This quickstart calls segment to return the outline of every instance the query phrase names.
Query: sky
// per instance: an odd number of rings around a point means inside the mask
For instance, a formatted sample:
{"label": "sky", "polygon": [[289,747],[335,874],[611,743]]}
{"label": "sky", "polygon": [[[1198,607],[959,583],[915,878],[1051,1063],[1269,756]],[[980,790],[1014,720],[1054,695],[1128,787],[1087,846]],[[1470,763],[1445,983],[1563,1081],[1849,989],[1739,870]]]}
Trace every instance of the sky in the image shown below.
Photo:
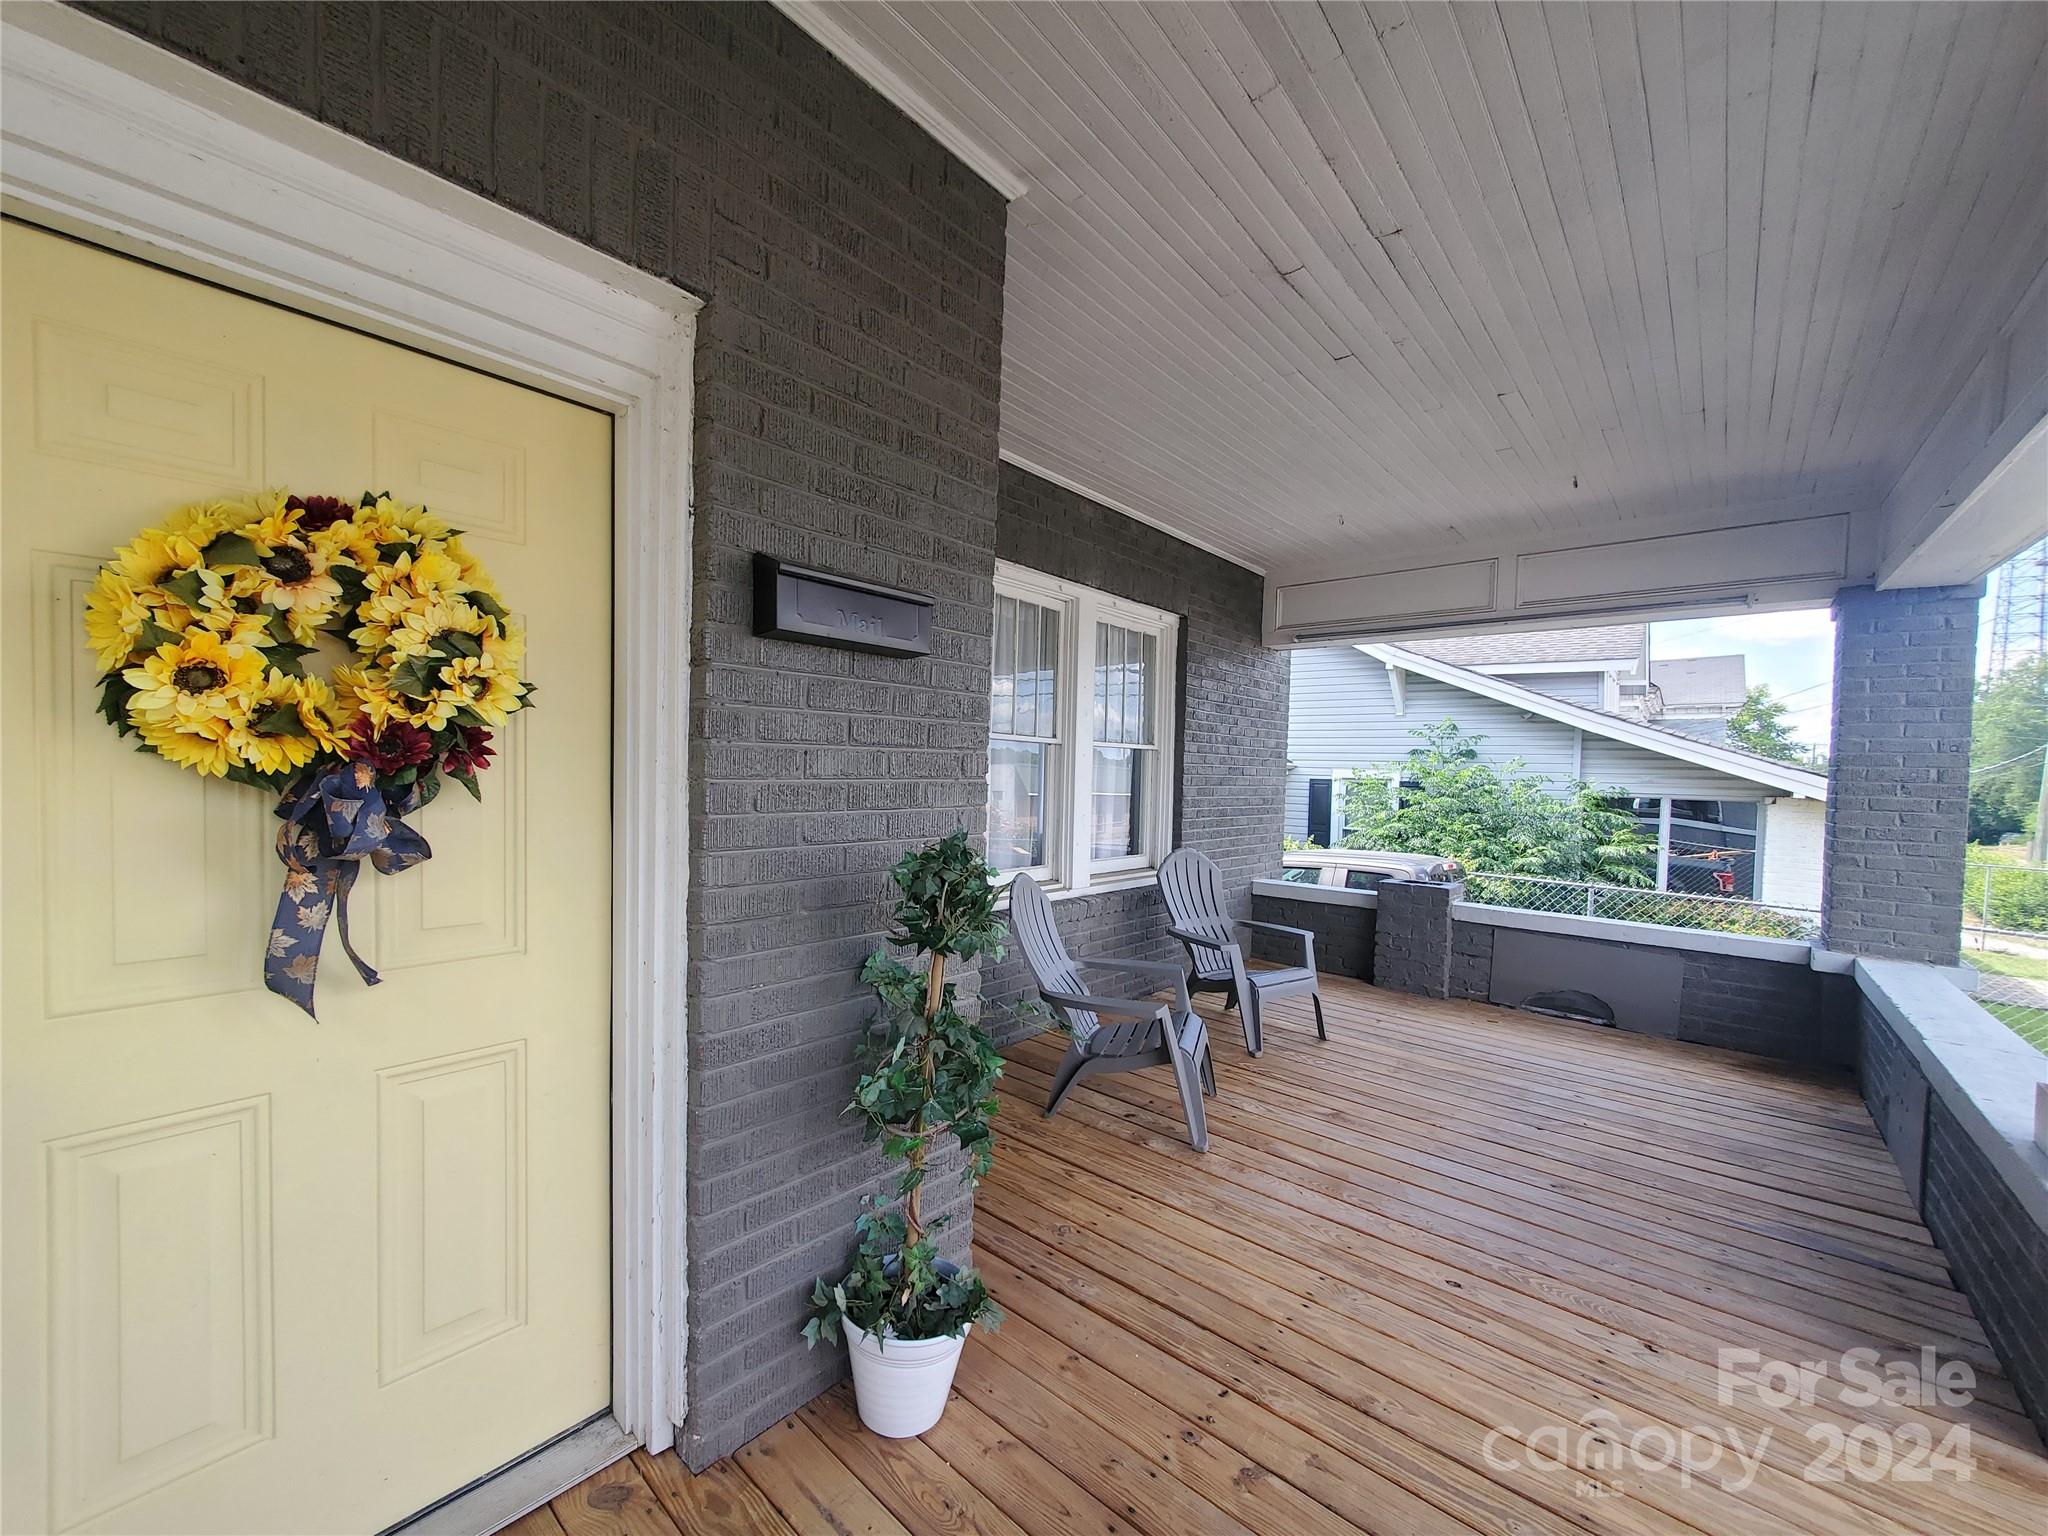
{"label": "sky", "polygon": [[[1827,608],[1652,623],[1650,639],[1653,659],[1739,654],[1746,656],[1749,685],[1765,684],[1789,707],[1785,722],[1801,742],[1824,749],[1828,746],[1832,707],[1833,621]],[[1992,594],[1988,589],[1980,614],[1980,651],[1990,625]]]}

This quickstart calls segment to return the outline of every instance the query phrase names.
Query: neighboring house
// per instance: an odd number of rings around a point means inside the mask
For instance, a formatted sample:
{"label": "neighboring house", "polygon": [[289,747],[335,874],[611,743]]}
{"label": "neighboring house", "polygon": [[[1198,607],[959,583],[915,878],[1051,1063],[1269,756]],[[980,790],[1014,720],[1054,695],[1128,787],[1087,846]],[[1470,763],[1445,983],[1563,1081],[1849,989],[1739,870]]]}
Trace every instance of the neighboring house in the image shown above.
{"label": "neighboring house", "polygon": [[1620,713],[1680,734],[1719,744],[1726,744],[1728,722],[1743,703],[1747,691],[1746,658],[1738,654],[1650,661],[1648,672],[1619,679]]}
{"label": "neighboring house", "polygon": [[[1645,627],[1622,625],[1574,631],[1295,651],[1293,660],[1286,826],[1289,836],[1328,844],[1342,837],[1342,783],[1352,774],[1399,762],[1416,744],[1413,731],[1446,718],[1483,739],[1481,758],[1495,767],[1516,758],[1559,789],[1581,780],[1628,796],[1639,816],[1656,824],[1663,888],[1747,897],[1791,906],[1818,907],[1826,778],[1812,770],[1774,761],[1673,727],[1712,724],[1703,716],[1651,723],[1627,710],[1627,684],[1658,679],[1658,663],[1645,668]],[[1687,709],[1703,709],[1741,680],[1741,658],[1675,663],[1668,679]]]}

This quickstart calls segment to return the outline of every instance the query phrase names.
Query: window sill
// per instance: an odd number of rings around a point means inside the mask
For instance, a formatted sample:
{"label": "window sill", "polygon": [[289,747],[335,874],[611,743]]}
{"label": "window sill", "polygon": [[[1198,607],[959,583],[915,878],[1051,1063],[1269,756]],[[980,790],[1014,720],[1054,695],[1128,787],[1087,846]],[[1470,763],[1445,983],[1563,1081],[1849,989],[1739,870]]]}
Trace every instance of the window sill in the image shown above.
{"label": "window sill", "polygon": [[[1149,869],[1120,871],[1082,887],[1042,885],[1043,892],[1049,900],[1055,903],[1092,896],[1118,893],[1155,885],[1157,880],[1157,870]],[[1013,878],[1026,878],[1026,876],[1003,876],[1002,883],[1006,888]]]}

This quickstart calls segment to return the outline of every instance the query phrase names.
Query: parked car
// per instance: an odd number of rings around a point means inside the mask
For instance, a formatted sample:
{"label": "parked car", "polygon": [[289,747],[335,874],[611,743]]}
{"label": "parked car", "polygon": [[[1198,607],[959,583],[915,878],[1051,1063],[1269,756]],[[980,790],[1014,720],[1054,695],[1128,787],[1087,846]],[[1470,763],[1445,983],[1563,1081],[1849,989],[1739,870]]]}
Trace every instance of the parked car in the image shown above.
{"label": "parked car", "polygon": [[1450,861],[1430,856],[1385,851],[1341,849],[1287,851],[1283,856],[1282,880],[1292,883],[1359,890],[1373,890],[1385,878],[1431,881],[1454,878],[1455,865]]}

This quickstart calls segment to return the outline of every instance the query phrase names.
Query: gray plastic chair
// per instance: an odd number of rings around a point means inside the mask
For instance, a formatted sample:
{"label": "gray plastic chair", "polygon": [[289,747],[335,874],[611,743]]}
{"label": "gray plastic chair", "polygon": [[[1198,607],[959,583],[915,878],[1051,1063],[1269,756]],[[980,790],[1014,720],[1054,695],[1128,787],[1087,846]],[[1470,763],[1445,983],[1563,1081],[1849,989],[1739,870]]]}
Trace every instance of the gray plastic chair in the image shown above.
{"label": "gray plastic chair", "polygon": [[[1192,971],[1187,983],[1195,990],[1226,993],[1226,1005],[1239,1008],[1248,1054],[1256,1057],[1263,1050],[1262,1009],[1265,1000],[1306,993],[1313,1001],[1318,1039],[1327,1040],[1311,933],[1305,929],[1228,916],[1220,872],[1212,859],[1198,850],[1184,846],[1170,854],[1160,865],[1158,883],[1172,922],[1171,934],[1185,945]],[[1239,928],[1287,936],[1299,942],[1302,963],[1295,967],[1251,971],[1246,968],[1243,948],[1234,935]]]}
{"label": "gray plastic chair", "polygon": [[[1069,955],[1058,933],[1050,901],[1032,878],[1020,876],[1010,883],[1010,920],[1013,934],[1036,983],[1041,1000],[1060,1015],[1070,1030],[1071,1043],[1056,1072],[1044,1115],[1052,1116],[1074,1086],[1090,1076],[1167,1065],[1172,1066],[1194,1149],[1206,1152],[1208,1141],[1202,1096],[1216,1092],[1205,1022],[1193,1011],[1182,966],[1170,963]],[[1086,991],[1081,974],[1087,970],[1122,971],[1174,984],[1174,1003],[1100,995]]]}

